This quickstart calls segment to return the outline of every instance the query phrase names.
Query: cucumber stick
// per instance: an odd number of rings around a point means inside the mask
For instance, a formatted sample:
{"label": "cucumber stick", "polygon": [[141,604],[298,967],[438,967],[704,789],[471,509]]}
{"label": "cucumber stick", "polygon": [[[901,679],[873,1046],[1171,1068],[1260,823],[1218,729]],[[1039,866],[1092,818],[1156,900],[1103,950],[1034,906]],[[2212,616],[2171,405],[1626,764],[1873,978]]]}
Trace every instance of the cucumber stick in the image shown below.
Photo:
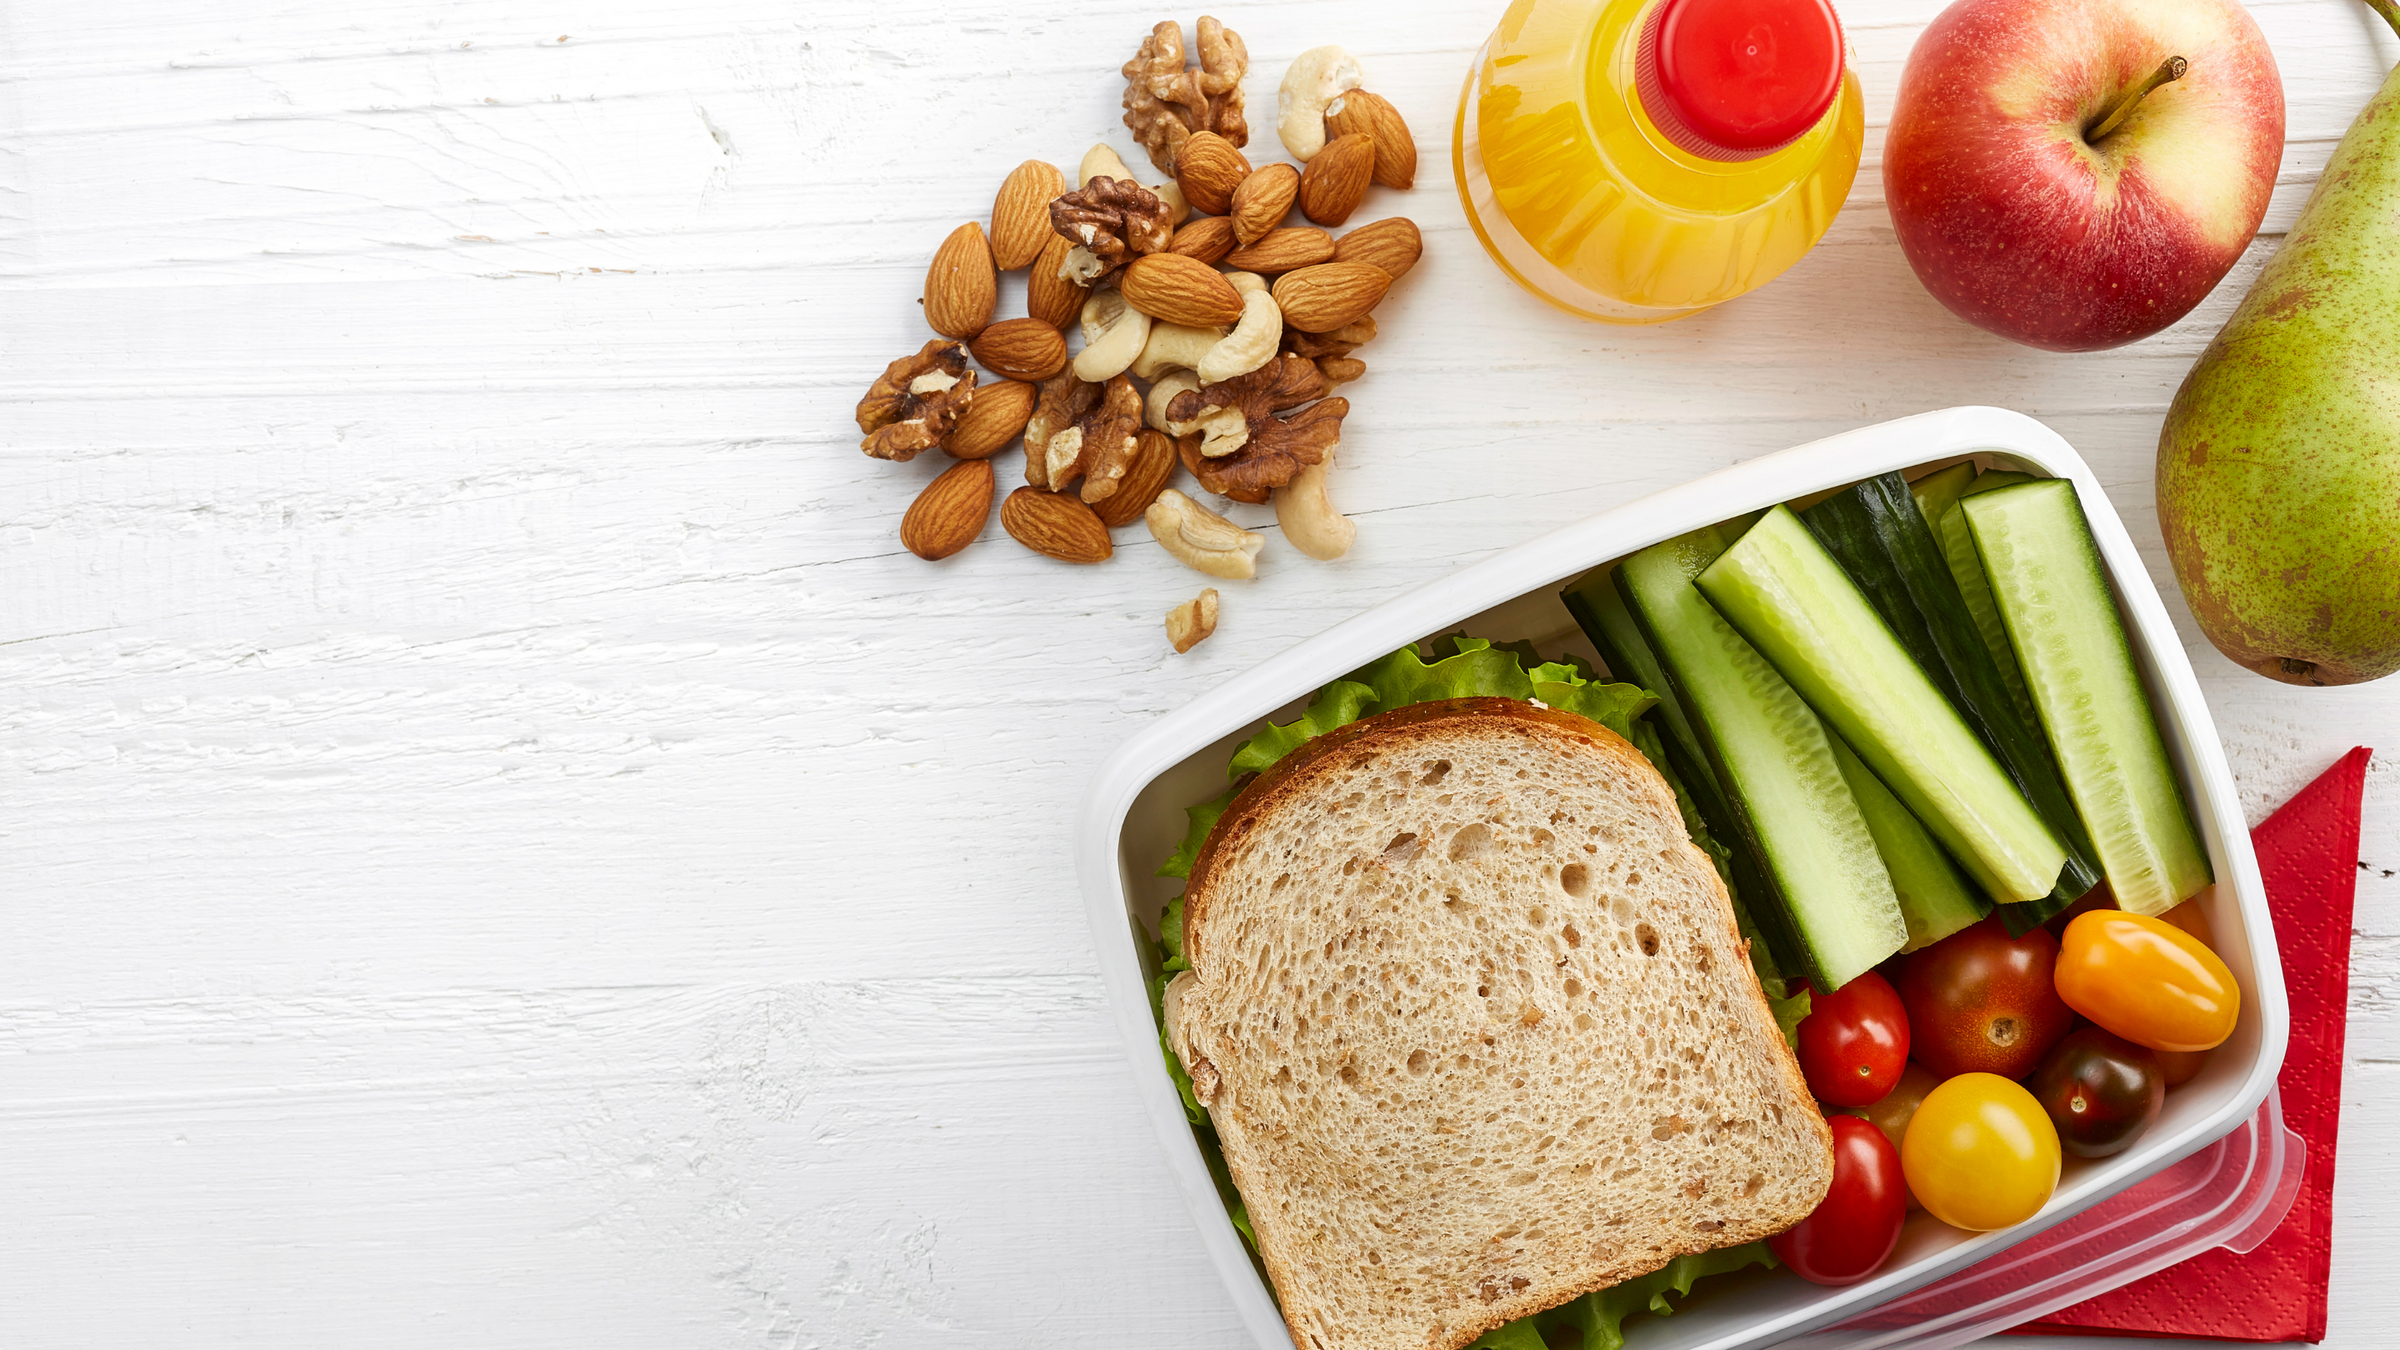
{"label": "cucumber stick", "polygon": [[2136,668],[2090,532],[2069,480],[2036,480],[1964,498],[1960,504],[2010,641],[2059,764],[2120,908],[2140,914],[2160,915],[2211,882],[2211,870]]}
{"label": "cucumber stick", "polygon": [[1702,598],[1692,581],[1740,532],[1736,523],[1710,527],[1643,550],[1619,563],[1613,580],[1705,755],[1734,829],[1727,845],[1749,850],[1763,892],[1750,906],[1788,970],[1806,974],[1820,991],[1836,989],[1898,950],[1908,937],[1889,873],[1837,762],[1825,727],[1793,688]]}
{"label": "cucumber stick", "polygon": [[[1994,604],[1989,586],[1962,515],[1955,513],[1953,504],[1944,507],[1939,517],[1927,513],[1971,616],[1991,653],[2021,718],[2033,726],[2039,719]],[[2033,476],[2023,472],[1997,470],[1980,473],[1958,494],[1961,498],[2032,480]]]}
{"label": "cucumber stick", "polygon": [[1990,912],[1991,903],[1975,891],[1928,832],[1837,736],[1831,741],[1838,764],[1890,874],[1909,937],[1901,951],[1910,953],[1971,925]]}
{"label": "cucumber stick", "polygon": [[1971,462],[1962,462],[1921,478],[1910,484],[1910,490],[1922,514],[1929,523],[1936,522],[1974,480],[1977,471]]}
{"label": "cucumber stick", "polygon": [[2073,802],[2064,785],[2036,717],[2019,711],[1966,605],[1949,566],[1910,489],[1896,472],[1862,482],[1804,513],[1802,519],[1936,687],[1994,755],[2019,791],[2068,848],[2070,860],[2050,895],[2027,909],[2012,909],[2007,916],[2011,930],[2021,932],[2071,904],[2098,883],[2100,875]]}
{"label": "cucumber stick", "polygon": [[2038,716],[2007,637],[1961,509],[1953,503],[1934,526],[1938,542],[1967,609],[2008,690],[2012,704],[2026,721],[2038,724]]}
{"label": "cucumber stick", "polygon": [[1900,799],[1991,898],[2002,903],[2038,904],[2052,894],[2070,857],[2064,843],[2021,794],[1996,759],[1916,663],[1832,557],[1789,509],[1779,506],[1766,515],[1695,578],[1698,589]]}

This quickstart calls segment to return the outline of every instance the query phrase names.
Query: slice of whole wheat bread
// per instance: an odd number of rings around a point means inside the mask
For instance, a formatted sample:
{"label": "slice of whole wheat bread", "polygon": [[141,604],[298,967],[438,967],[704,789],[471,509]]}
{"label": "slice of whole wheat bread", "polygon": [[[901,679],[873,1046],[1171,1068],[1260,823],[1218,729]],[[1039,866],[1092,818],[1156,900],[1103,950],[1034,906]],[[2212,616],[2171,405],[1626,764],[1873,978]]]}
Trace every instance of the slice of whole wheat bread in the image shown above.
{"label": "slice of whole wheat bread", "polygon": [[1185,890],[1184,951],[1192,967],[1167,989],[1167,1031],[1215,1125],[1296,1344],[1303,1350],[1459,1350],[1487,1330],[1660,1267],[1675,1256],[1758,1239],[1804,1218],[1827,1192],[1831,1136],[1759,991],[1721,881],[1684,830],[1669,787],[1630,743],[1584,718],[1505,698],[1424,703],[1354,723],[1305,745],[1241,792],[1207,840]]}

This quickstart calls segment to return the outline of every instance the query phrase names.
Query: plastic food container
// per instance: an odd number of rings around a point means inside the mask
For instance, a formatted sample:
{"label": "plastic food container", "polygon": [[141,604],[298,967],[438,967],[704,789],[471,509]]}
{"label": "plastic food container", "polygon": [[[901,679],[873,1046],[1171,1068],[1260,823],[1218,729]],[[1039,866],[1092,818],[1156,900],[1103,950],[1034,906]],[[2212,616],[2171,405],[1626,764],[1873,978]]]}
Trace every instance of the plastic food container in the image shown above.
{"label": "plastic food container", "polygon": [[1180,884],[1151,875],[1184,833],[1183,807],[1220,792],[1231,751],[1266,719],[1285,720],[1320,686],[1407,642],[1454,631],[1595,657],[1556,595],[1561,584],[1597,565],[1704,524],[1886,471],[1974,458],[2075,481],[2171,758],[2189,795],[2218,882],[2203,898],[2218,946],[2244,992],[2239,1025],[2198,1078],[2169,1094],[2162,1116],[2132,1150],[2105,1160],[2068,1159],[2056,1193],[2036,1218],[2003,1232],[1970,1235],[1913,1215],[1892,1258],[1873,1279],[1840,1289],[1816,1287],[1784,1272],[1750,1272],[1713,1281],[1674,1317],[1633,1319],[1627,1340],[1641,1350],[1721,1350],[1779,1345],[1939,1349],[1991,1334],[2220,1244],[2245,1250],[2270,1232],[2296,1193],[2303,1147],[2284,1127],[2271,1092],[2285,1051],[2289,1012],[2269,913],[2231,773],[2180,641],[2127,533],[2086,463],[2056,432],[2016,412],[1968,406],[1864,428],[1766,456],[1593,516],[1485,560],[1334,626],[1214,689],[1136,734],[1099,769],[1078,821],[1077,866],[1106,989],[1145,1105],[1209,1254],[1259,1346],[1285,1350],[1291,1342],[1265,1282],[1225,1213],[1162,1061],[1145,983],[1146,950],[1162,907]]}

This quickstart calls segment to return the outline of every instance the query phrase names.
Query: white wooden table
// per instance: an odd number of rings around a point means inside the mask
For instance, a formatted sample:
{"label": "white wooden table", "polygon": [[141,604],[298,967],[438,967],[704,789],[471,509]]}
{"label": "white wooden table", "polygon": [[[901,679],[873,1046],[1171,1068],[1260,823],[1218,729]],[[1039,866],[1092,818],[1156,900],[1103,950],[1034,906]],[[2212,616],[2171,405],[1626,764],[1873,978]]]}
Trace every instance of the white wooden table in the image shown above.
{"label": "white wooden table", "polygon": [[[1349,44],[1420,136],[1421,187],[1367,206],[1420,221],[1429,253],[1382,310],[1334,489],[1362,529],[1347,560],[1311,565],[1274,539],[1259,581],[1228,586],[1219,634],[1187,658],[1167,651],[1159,616],[1198,584],[1135,529],[1104,568],[1050,564],[999,533],[937,567],[898,549],[897,518],[940,456],[897,467],[860,456],[849,413],[871,375],[925,338],[915,300],[929,250],[1029,155],[1067,165],[1117,126],[1118,65],[1163,10],[1134,4],[368,0],[344,3],[16,4],[0,23],[0,343],[0,802],[8,932],[0,990],[0,1345],[502,1346],[1239,1346],[1240,1334],[1159,1162],[1108,1023],[1068,862],[1069,807],[1096,761],[1144,720],[1334,620],[1583,513],[1821,433],[1953,403],[1992,402],[2046,417],[2098,465],[2174,601],[2151,506],[2151,450],[2164,405],[2400,48],[2356,0],[2258,3],[2290,90],[2290,147],[2268,232],[2213,300],[2163,336],[2104,356],[2041,355],[1967,329],[1923,293],[1892,241],[1874,161],[1903,58],[1934,0],[1846,0],[1870,109],[1869,166],[1823,247],[1765,292],[1695,320],[1641,331],[1567,322],[1503,283],[1463,228],[1444,153],[1460,77],[1501,3],[1232,4],[1214,10],[1247,38],[1262,129],[1284,59],[1317,42]],[[2395,1158],[2380,1140],[2400,1098],[2400,856],[2389,757],[2369,785],[2335,1247],[2333,1345],[2381,1345],[2400,1306]],[[2238,672],[2186,629],[2255,819],[2355,742],[2400,754],[2400,683],[2305,693]]]}

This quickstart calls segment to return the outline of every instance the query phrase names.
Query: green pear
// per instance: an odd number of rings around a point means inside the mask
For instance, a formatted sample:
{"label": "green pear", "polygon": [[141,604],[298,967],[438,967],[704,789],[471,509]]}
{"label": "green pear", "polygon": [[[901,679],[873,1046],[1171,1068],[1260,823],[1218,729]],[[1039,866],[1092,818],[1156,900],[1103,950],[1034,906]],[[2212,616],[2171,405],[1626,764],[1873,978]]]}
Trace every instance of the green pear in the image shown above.
{"label": "green pear", "polygon": [[[2284,243],[2177,391],[2162,432],[2156,469],[2160,521],[2175,574],[2204,633],[2229,658],[2270,678],[2308,686],[2375,680],[2400,668],[2400,70],[2396,70],[2344,137]],[[2399,31],[2395,0],[2367,0]]]}

